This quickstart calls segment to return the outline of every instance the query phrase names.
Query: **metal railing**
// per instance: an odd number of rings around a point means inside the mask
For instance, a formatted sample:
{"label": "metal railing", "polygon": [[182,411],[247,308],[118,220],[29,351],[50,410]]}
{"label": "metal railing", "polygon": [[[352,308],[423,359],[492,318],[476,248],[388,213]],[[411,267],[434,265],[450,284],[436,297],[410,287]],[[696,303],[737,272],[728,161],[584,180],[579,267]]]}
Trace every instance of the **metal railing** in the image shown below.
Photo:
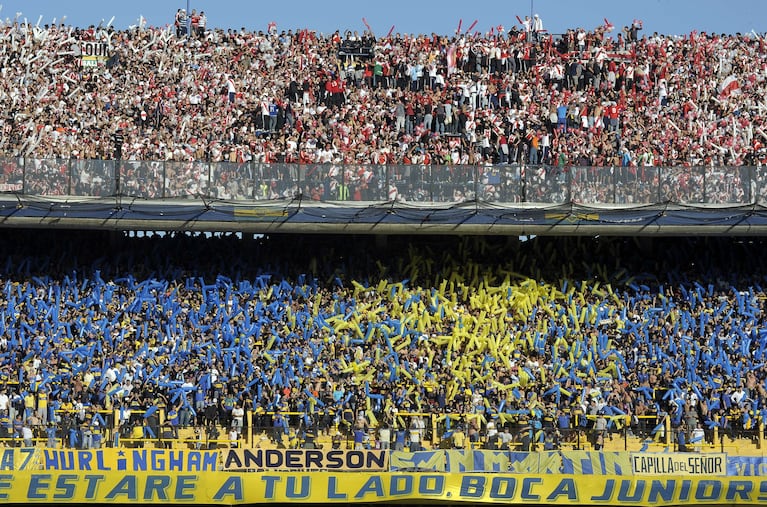
{"label": "metal railing", "polygon": [[[251,448],[264,446],[287,447],[318,447],[348,449],[354,448],[354,421],[332,420],[307,427],[300,422],[305,414],[298,412],[283,412],[286,424],[277,428],[272,423],[273,413],[247,411],[233,439],[231,422],[218,419],[208,421],[190,420],[188,425],[170,425],[163,408],[151,419],[145,419],[139,411],[131,422],[118,422],[120,412],[101,411],[105,425],[93,428],[91,421],[92,412],[83,420],[79,420],[75,412],[58,411],[62,422],[31,426],[32,436],[29,442],[22,438],[20,429],[13,426],[0,426],[0,447],[42,446],[66,448],[136,447],[211,449],[228,447]],[[387,448],[396,449],[397,432],[407,439],[412,416],[421,416],[425,422],[421,442],[428,449],[452,449],[459,448],[526,451],[554,449],[599,450],[604,448],[630,450],[630,442],[652,442],[653,448],[680,450],[678,443],[679,431],[666,414],[641,416],[633,419],[629,416],[613,416],[601,431],[596,423],[598,416],[575,413],[568,427],[561,427],[556,421],[538,426],[523,418],[514,418],[498,425],[494,434],[489,433],[489,427],[480,414],[401,413],[389,426],[391,439]],[[732,447],[762,450],[767,428],[762,420],[747,429],[737,424],[720,425],[721,419],[717,417],[713,426],[704,425],[702,438],[696,440],[690,430],[686,439],[687,449],[702,452],[725,452]],[[382,448],[378,426],[365,427],[369,437],[367,444],[374,448]],[[505,443],[501,437],[501,426],[509,428],[513,439]]]}
{"label": "metal railing", "polygon": [[261,201],[295,199],[329,202],[385,202],[402,201],[414,204],[478,202],[509,204],[526,202],[548,204],[679,204],[746,205],[767,203],[767,167],[755,166],[731,167],[608,167],[497,165],[492,166],[277,164],[217,162],[129,161],[62,159],[0,158],[0,191],[24,195],[88,197],[122,196],[132,198],[158,199],[177,198],[235,201]]}

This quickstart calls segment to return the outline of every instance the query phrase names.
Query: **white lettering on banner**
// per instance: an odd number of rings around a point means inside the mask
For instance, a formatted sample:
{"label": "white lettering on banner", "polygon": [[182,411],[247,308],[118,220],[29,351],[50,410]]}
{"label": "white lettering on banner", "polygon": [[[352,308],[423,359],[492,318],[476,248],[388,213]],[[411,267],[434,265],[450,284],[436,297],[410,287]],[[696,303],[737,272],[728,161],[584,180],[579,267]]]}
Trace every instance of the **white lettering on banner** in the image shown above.
{"label": "white lettering on banner", "polygon": [[722,476],[726,475],[726,454],[718,453],[697,455],[681,453],[631,453],[632,472],[637,475],[701,475]]}

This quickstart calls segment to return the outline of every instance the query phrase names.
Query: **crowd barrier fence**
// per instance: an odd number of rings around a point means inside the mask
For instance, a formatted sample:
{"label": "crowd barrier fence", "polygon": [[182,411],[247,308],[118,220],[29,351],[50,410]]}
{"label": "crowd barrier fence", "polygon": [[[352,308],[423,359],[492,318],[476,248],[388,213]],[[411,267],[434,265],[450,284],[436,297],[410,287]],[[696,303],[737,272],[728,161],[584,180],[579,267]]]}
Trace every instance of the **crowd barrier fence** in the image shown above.
{"label": "crowd barrier fence", "polygon": [[118,196],[147,199],[204,199],[234,201],[262,201],[296,199],[329,202],[393,202],[452,204],[475,201],[503,204],[535,203],[548,204],[595,204],[638,205],[642,204],[725,205],[763,204],[767,202],[767,167],[755,166],[733,167],[608,167],[497,165],[356,165],[260,163],[150,161],[6,158],[0,158],[0,192],[45,196],[98,197]]}
{"label": "crowd barrier fence", "polygon": [[[592,450],[604,449],[609,438],[611,449],[631,450],[631,442],[643,441],[657,448],[698,452],[726,452],[734,441],[746,442],[755,450],[764,449],[766,427],[762,421],[750,428],[734,427],[724,428],[719,417],[705,429],[702,436],[693,439],[688,430],[685,442],[679,443],[679,429],[674,427],[669,415],[650,415],[634,417],[617,415],[608,417],[606,429],[597,430],[595,423],[598,416],[574,414],[570,427],[536,426],[525,418],[504,422],[497,417],[472,414],[401,413],[393,424],[389,425],[391,439],[386,444],[380,440],[380,426],[370,425],[363,428],[366,435],[362,443],[354,442],[354,423],[335,420],[326,425],[307,426],[301,422],[306,414],[299,412],[282,412],[288,424],[277,430],[271,423],[273,412],[246,411],[242,426],[234,427],[226,421],[193,421],[187,426],[171,426],[164,409],[158,409],[153,420],[145,419],[140,411],[135,413],[134,425],[120,420],[120,411],[100,410],[104,426],[94,427],[90,416],[82,423],[70,423],[77,417],[75,412],[58,411],[58,422],[33,427],[32,445],[53,448],[106,448],[110,447],[215,449],[220,448],[253,448],[265,445],[281,448],[396,449],[398,429],[402,436],[402,449],[414,449],[410,437],[412,416],[421,416],[426,422],[422,433],[421,448],[426,449],[508,450],[525,452],[552,449]],[[19,447],[28,444],[12,426],[0,440],[0,446]],[[513,438],[503,443],[500,430],[504,426],[510,428]],[[495,431],[490,435],[487,420],[498,421]]]}

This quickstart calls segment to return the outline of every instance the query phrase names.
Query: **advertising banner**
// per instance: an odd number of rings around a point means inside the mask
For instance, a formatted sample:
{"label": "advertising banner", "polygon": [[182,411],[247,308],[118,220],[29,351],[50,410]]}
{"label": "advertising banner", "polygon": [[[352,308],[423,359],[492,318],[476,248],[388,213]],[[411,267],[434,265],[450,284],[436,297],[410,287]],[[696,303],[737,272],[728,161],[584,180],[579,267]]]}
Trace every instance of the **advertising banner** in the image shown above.
{"label": "advertising banner", "polygon": [[637,475],[655,475],[666,476],[670,475],[683,476],[727,476],[727,455],[722,453],[631,453],[631,462],[633,473]]}
{"label": "advertising banner", "polygon": [[633,506],[718,504],[763,505],[767,502],[767,481],[730,478],[667,477],[659,478],[643,477],[534,475],[358,472],[353,474],[337,472],[239,473],[214,472],[204,473],[152,472],[42,472],[21,471],[14,473],[0,473],[0,500],[16,504],[28,503],[169,504],[201,504],[234,505],[272,503],[342,504],[384,502],[498,503],[522,505],[536,504]]}
{"label": "advertising banner", "polygon": [[244,471],[248,470],[263,471],[295,471],[299,470],[312,471],[334,470],[341,471],[388,471],[388,451],[378,450],[330,450],[308,449],[230,449],[223,452],[223,470],[230,471]]}

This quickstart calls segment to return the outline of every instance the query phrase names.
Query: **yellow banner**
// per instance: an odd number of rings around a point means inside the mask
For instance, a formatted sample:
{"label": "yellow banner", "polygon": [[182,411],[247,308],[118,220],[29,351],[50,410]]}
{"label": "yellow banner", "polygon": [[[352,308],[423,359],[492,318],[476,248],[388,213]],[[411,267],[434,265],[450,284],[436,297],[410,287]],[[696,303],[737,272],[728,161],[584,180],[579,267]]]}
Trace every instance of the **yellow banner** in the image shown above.
{"label": "yellow banner", "polygon": [[634,475],[657,475],[722,476],[727,475],[727,455],[723,453],[704,453],[700,454],[682,453],[631,453],[630,458]]}
{"label": "yellow banner", "polygon": [[247,470],[268,471],[320,471],[324,470],[337,471],[388,471],[388,452],[381,450],[331,450],[309,449],[230,449],[223,452],[223,469],[229,471],[243,471]]}
{"label": "yellow banner", "polygon": [[36,448],[5,448],[0,450],[0,471],[36,470],[40,470],[40,450]]}
{"label": "yellow banner", "polygon": [[354,474],[329,472],[283,473],[164,473],[136,472],[124,473],[102,472],[43,472],[22,471],[13,473],[0,473],[0,499],[8,503],[150,503],[236,505],[270,503],[354,503],[423,501],[520,504],[605,505],[633,506],[719,504],[764,505],[767,500],[767,480],[749,480],[728,477],[707,479],[683,477],[647,478],[612,476],[594,476],[584,477],[546,475],[407,473],[381,473],[359,472]]}

